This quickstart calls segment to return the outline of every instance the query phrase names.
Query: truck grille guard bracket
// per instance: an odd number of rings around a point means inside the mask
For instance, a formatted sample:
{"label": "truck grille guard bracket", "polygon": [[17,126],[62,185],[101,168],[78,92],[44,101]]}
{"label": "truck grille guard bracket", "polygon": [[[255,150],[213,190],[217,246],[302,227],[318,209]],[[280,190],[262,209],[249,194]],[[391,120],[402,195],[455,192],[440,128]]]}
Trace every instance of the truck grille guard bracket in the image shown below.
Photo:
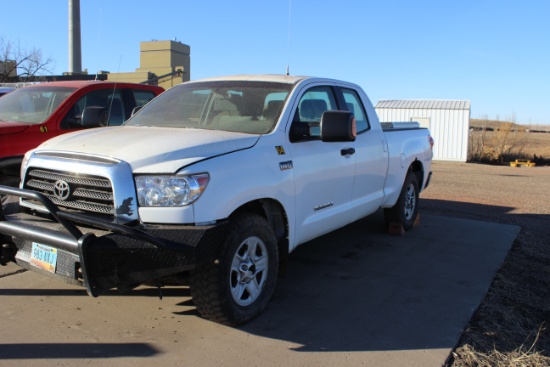
{"label": "truck grille guard bracket", "polygon": [[[102,290],[95,283],[90,273],[87,252],[98,237],[92,233],[83,233],[74,223],[79,223],[103,229],[107,231],[124,235],[148,243],[157,248],[166,249],[175,248],[173,243],[154,237],[143,231],[80,214],[61,211],[49,198],[39,192],[0,185],[0,197],[9,195],[39,201],[50,215],[68,232],[62,232],[8,220],[5,215],[3,205],[0,205],[0,232],[15,237],[19,237],[39,242],[45,242],[44,240],[58,248],[78,254],[83,278],[88,295],[97,297]],[[180,249],[188,249],[194,251],[194,247],[189,245],[179,243],[175,245]]]}

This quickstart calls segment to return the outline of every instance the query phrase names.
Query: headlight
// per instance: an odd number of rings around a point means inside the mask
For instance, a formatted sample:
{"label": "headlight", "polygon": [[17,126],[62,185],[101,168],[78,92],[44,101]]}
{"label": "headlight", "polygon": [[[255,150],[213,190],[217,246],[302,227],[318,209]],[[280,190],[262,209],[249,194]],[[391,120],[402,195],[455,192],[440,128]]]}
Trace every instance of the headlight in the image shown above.
{"label": "headlight", "polygon": [[205,188],[209,180],[209,176],[206,172],[201,174],[186,176],[139,176],[135,177],[139,206],[169,207],[174,206],[182,206],[190,204],[196,200],[201,194]]}

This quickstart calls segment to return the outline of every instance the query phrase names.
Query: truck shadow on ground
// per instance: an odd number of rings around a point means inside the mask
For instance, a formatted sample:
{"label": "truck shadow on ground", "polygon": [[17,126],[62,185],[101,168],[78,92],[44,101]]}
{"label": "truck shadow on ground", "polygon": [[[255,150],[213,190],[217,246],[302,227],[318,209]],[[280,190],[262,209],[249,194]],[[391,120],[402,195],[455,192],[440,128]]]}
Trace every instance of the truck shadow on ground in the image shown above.
{"label": "truck shadow on ground", "polygon": [[22,359],[26,360],[33,359],[84,359],[107,358],[134,357],[152,357],[160,352],[153,346],[146,343],[117,343],[113,344],[109,343],[34,343],[20,344],[0,344],[0,360],[13,360]]}
{"label": "truck shadow on ground", "polygon": [[[378,213],[301,246],[291,254],[288,276],[280,281],[268,309],[257,319],[241,328],[245,332],[294,343],[294,350],[307,352],[330,351],[376,351],[429,349],[454,347],[472,315],[485,295],[494,276],[519,231],[518,227],[460,219],[428,216],[422,217],[419,226],[402,236],[386,235],[382,212]],[[482,205],[470,204],[469,210],[485,210]],[[501,242],[503,231],[509,230],[509,235]],[[491,208],[506,213],[510,208]]]}
{"label": "truck shadow on ground", "polygon": [[[116,297],[120,296],[125,297],[145,297],[172,298],[191,297],[188,288],[175,287],[171,288],[162,288],[161,292],[155,288],[151,287],[144,287],[123,293],[114,290],[110,290],[101,295],[100,297]],[[74,289],[24,289],[8,288],[0,289],[0,296],[47,296],[72,297],[76,296],[89,297],[84,288],[79,287]]]}
{"label": "truck shadow on ground", "polygon": [[[290,256],[289,271],[286,278],[280,279],[268,308],[255,321],[234,330],[289,343],[289,350],[303,352],[419,350],[454,347],[473,313],[480,303],[519,230],[516,226],[431,215],[439,203],[425,200],[419,225],[403,236],[389,236],[386,232],[382,211],[300,246]],[[186,318],[198,318],[187,288],[169,288],[162,289],[164,301],[176,306],[172,314]],[[0,296],[18,296],[22,295],[87,297],[83,289],[1,289]],[[138,343],[119,346],[108,344],[99,355],[115,357],[119,354],[146,356],[157,352],[148,349],[148,345]],[[509,216],[510,208],[457,203],[457,210],[481,212],[491,210]],[[130,292],[124,297],[158,297],[160,292],[156,288],[143,287]],[[26,348],[26,344],[8,345],[0,345],[0,355],[14,355],[13,348]],[[31,358],[49,358],[38,348]],[[73,353],[60,353],[57,358],[72,358]],[[54,343],[54,347],[60,350],[70,344]],[[119,297],[119,292],[111,291],[105,297]],[[446,202],[450,206],[449,216],[453,213],[453,203]],[[88,345],[76,343],[76,349]],[[215,324],[214,330],[226,328]],[[192,322],[209,322],[205,320],[188,320]]]}

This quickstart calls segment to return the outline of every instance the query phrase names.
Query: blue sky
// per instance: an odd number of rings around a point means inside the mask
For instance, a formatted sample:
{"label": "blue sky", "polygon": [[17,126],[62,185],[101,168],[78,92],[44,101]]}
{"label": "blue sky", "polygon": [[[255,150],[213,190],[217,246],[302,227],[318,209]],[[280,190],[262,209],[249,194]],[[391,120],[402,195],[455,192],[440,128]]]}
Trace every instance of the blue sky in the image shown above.
{"label": "blue sky", "polygon": [[[207,1],[141,0],[81,0],[82,52],[82,67],[93,73],[99,70],[130,72],[139,67],[140,41],[177,39],[191,47],[191,79],[213,76],[246,73],[285,73],[288,63],[291,74],[329,77],[355,82],[364,88],[374,104],[381,99],[458,99],[471,101],[471,118],[486,116],[503,120],[515,114],[518,123],[550,125],[550,0],[420,0],[414,1],[396,0],[373,1],[369,0],[211,0]],[[22,49],[40,48],[45,56],[54,59],[53,74],[60,74],[68,69],[68,0],[35,0],[13,1],[1,0],[0,37],[19,44]]]}

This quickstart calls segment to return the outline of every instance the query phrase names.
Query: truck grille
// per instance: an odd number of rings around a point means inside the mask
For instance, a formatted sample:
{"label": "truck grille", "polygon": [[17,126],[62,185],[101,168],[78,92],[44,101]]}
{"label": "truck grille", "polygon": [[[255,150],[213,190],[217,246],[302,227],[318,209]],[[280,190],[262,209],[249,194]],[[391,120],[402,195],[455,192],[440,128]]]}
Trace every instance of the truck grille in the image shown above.
{"label": "truck grille", "polygon": [[84,211],[111,215],[115,215],[113,192],[111,183],[108,179],[101,177],[76,174],[39,169],[32,169],[28,171],[24,188],[29,189],[43,193],[55,204],[60,207]]}

